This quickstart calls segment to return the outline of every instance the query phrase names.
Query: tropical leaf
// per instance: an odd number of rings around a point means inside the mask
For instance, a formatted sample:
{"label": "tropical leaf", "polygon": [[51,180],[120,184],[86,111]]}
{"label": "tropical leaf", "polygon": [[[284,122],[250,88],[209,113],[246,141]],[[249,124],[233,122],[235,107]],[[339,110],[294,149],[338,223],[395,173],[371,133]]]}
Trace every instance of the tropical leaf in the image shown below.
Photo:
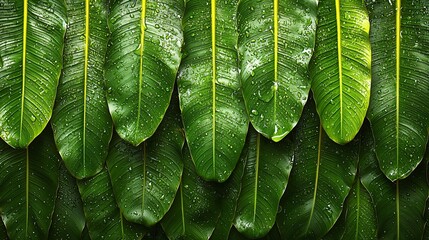
{"label": "tropical leaf", "polygon": [[213,0],[187,0],[184,21],[184,33],[185,37],[184,56],[178,75],[178,84],[182,114],[188,145],[198,174],[207,180],[225,181],[231,174],[238,160],[245,141],[248,127],[248,122],[238,77],[238,58],[236,49],[237,39],[236,12],[238,0],[217,1]]}
{"label": "tropical leaf", "polygon": [[[266,236],[257,239],[266,240],[282,240],[279,231],[276,224],[273,227]],[[242,234],[237,230],[234,228],[232,228],[228,239],[233,240],[247,240],[250,238],[248,238]]]}
{"label": "tropical leaf", "polygon": [[51,226],[49,230],[49,239],[81,239],[82,233],[85,226],[85,218],[83,210],[83,206],[75,178],[72,177],[63,164],[60,164],[59,177],[59,187],[55,203],[55,207]]}
{"label": "tropical leaf", "polygon": [[183,151],[183,157],[184,169],[181,184],[173,203],[170,209],[161,221],[161,225],[169,239],[209,239],[213,232],[220,214],[220,206],[218,197],[216,194],[216,184],[205,181],[197,175],[197,174],[188,149],[186,146]]}
{"label": "tropical leaf", "polygon": [[79,179],[92,176],[102,170],[107,153],[112,132],[112,124],[106,101],[104,87],[103,69],[108,37],[107,18],[107,7],[105,1],[73,0],[66,0],[68,19],[67,33],[65,37],[64,66],[58,89],[58,95],[52,118],[52,125],[57,146],[66,166],[73,176]]}
{"label": "tropical leaf", "polygon": [[27,0],[19,1],[5,0],[0,6],[0,117],[0,137],[11,146],[22,148],[27,147],[43,130],[51,117],[59,78],[62,65],[63,40],[66,26],[66,17],[64,1],[59,0],[45,1]]}
{"label": "tropical leaf", "polygon": [[333,1],[321,0],[319,6],[317,35],[315,52],[310,67],[310,76],[312,80],[312,90],[322,125],[327,134],[334,142],[342,144],[349,142],[355,137],[363,123],[369,105],[371,78],[371,50],[369,38],[369,18],[363,0],[339,0]]}
{"label": "tropical leaf", "polygon": [[97,175],[91,178],[78,181],[78,187],[83,203],[86,220],[86,225],[91,239],[141,239],[146,231],[144,227],[126,221],[116,204],[107,169],[104,169]]}
{"label": "tropical leaf", "polygon": [[378,221],[377,227],[378,239],[422,239],[425,222],[424,215],[426,208],[426,203],[429,193],[429,189],[425,177],[425,166],[424,164],[412,174],[404,180],[398,180],[392,183],[381,171],[377,164],[377,160],[374,148],[374,141],[371,133],[368,129],[364,139],[365,144],[362,150],[359,169],[362,183],[372,197],[376,212]]}
{"label": "tropical leaf", "polygon": [[183,0],[170,0],[156,1],[116,0],[111,4],[109,20],[111,35],[106,58],[105,78],[108,89],[107,94],[108,105],[116,130],[120,137],[134,145],[138,145],[152,135],[160,123],[169,104],[177,72],[181,58],[180,52],[183,40],[182,23],[184,4]]}
{"label": "tropical leaf", "polygon": [[413,171],[422,160],[425,150],[428,137],[429,117],[429,87],[429,77],[428,73],[429,65],[429,9],[426,1],[421,0],[401,1],[387,1],[376,0],[368,1],[371,23],[371,41],[373,52],[372,76],[373,80],[370,105],[368,115],[373,131],[375,143],[375,149],[381,170],[392,181],[405,178]]}
{"label": "tropical leaf", "polygon": [[117,199],[117,202],[125,218],[129,221],[151,226],[160,221],[172,204],[180,184],[183,169],[182,156],[182,148],[184,144],[184,137],[180,119],[179,109],[175,106],[178,102],[176,97],[168,111],[158,130],[153,137],[136,147],[129,144],[117,137],[113,140],[108,157],[107,163],[112,182],[113,190]]}
{"label": "tropical leaf", "polygon": [[47,239],[54,209],[56,196],[58,187],[58,174],[60,158],[57,154],[51,131],[48,129],[26,149],[13,149],[0,139],[0,215],[6,227],[8,234],[11,239]]}
{"label": "tropical leaf", "polygon": [[277,223],[281,234],[283,238],[303,239],[318,239],[322,237],[329,231],[340,216],[343,204],[353,184],[357,169],[358,155],[358,145],[356,141],[343,146],[335,144],[327,135],[323,130],[316,112],[314,103],[311,98],[304,109],[302,118],[297,128],[295,139],[296,144],[295,149],[294,164],[286,191],[280,205],[282,210],[277,216]]}
{"label": "tropical leaf", "polygon": [[310,86],[310,80],[307,73],[308,65],[313,52],[316,28],[317,0],[300,1],[300,0],[273,1],[263,0],[265,1],[243,0],[239,3],[237,20],[239,30],[238,49],[240,61],[241,78],[245,103],[251,122],[255,129],[266,137],[278,142],[291,131],[297,123],[307,99]]}

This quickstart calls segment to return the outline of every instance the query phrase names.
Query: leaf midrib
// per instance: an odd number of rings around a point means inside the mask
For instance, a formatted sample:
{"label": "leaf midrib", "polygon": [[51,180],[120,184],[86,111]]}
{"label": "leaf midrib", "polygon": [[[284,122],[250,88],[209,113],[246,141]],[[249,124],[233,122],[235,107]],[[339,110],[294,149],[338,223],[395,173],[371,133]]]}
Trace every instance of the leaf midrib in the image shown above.
{"label": "leaf midrib", "polygon": [[217,176],[216,175],[216,150],[215,152],[216,146],[216,0],[211,0],[211,24],[212,56],[212,157],[213,177]]}
{"label": "leaf midrib", "polygon": [[341,29],[341,25],[340,4],[340,0],[335,0],[336,16],[337,39],[337,46],[338,62],[338,66],[339,70],[338,71],[339,79],[339,83],[340,113],[340,135],[342,139],[343,137],[343,87],[342,58],[342,45],[341,40],[342,42]]}
{"label": "leaf midrib", "polygon": [[28,10],[28,0],[24,0],[23,19],[23,44],[22,65],[22,82],[21,99],[20,120],[19,141],[19,146],[22,139],[23,126],[24,116],[25,93],[26,83],[26,63],[27,43],[27,30]]}
{"label": "leaf midrib", "polygon": [[140,123],[141,108],[142,94],[143,74],[143,60],[144,48],[145,30],[146,26],[145,22],[146,8],[146,0],[142,0],[141,4],[141,8],[140,29],[140,46],[139,44],[140,49],[139,54],[140,58],[139,73],[139,86],[138,103],[137,118],[135,130],[135,134],[137,134]]}
{"label": "leaf midrib", "polygon": [[254,196],[253,203],[254,201],[253,208],[253,218],[252,222],[255,223],[256,219],[256,211],[257,207],[258,185],[259,171],[259,167],[260,149],[260,135],[258,132],[256,142],[256,149],[255,170],[254,189]]}
{"label": "leaf midrib", "polygon": [[279,29],[278,20],[278,0],[274,0],[273,19],[274,24],[273,28],[274,42],[274,78],[273,99],[273,119],[274,127],[273,140],[275,140],[278,138],[277,133],[278,129],[277,128],[277,103],[278,81],[278,27]]}
{"label": "leaf midrib", "polygon": [[89,1],[91,0],[86,0],[85,3],[85,38],[84,59],[84,73],[83,106],[83,120],[82,141],[82,153],[83,169],[82,167],[83,172],[83,176],[86,176],[86,124],[87,118],[86,120],[87,110],[87,86],[88,74],[89,42],[89,14],[90,8]]}
{"label": "leaf midrib", "polygon": [[401,0],[397,0],[396,3],[396,124],[395,128],[396,132],[396,179],[400,178],[399,177],[399,121],[400,107],[399,103],[400,95],[400,59],[401,55],[400,54],[401,48],[400,43],[401,45],[401,9],[400,11],[401,5]]}

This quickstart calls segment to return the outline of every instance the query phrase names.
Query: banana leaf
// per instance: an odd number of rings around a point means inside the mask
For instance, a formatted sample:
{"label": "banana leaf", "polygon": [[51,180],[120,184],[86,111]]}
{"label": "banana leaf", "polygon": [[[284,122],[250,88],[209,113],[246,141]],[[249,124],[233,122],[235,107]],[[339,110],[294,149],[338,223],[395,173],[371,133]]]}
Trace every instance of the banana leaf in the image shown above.
{"label": "banana leaf", "polygon": [[42,132],[51,117],[59,78],[62,66],[62,54],[64,42],[64,36],[66,25],[66,10],[64,1],[60,0],[45,1],[29,0],[18,1],[12,0],[2,0],[0,7],[0,109],[0,137],[11,146],[17,148],[25,148]]}
{"label": "banana leaf", "polygon": [[242,188],[238,202],[237,211],[234,223],[236,229],[248,238],[258,238],[266,236],[275,223],[279,203],[288,183],[289,176],[293,165],[293,146],[290,140],[286,139],[276,144],[270,140],[265,138],[252,129],[249,133],[248,140],[248,147],[246,150],[246,163],[244,175],[242,181]]}
{"label": "banana leaf", "polygon": [[68,170],[78,179],[92,176],[101,171],[108,151],[109,143],[112,133],[112,124],[105,96],[103,69],[108,37],[106,1],[66,0],[68,19],[67,32],[65,38],[64,65],[58,89],[57,99],[52,118],[52,127],[54,131],[55,140],[60,154]]}
{"label": "banana leaf", "polygon": [[369,17],[364,2],[360,0],[321,0],[319,5],[317,34],[315,52],[310,65],[310,76],[312,80],[312,89],[321,123],[328,136],[336,143],[343,144],[351,141],[359,131],[365,118],[369,103],[371,79],[371,48],[369,38]]}
{"label": "banana leaf", "polygon": [[373,200],[378,221],[377,227],[378,239],[421,239],[423,235],[425,222],[424,214],[426,210],[426,204],[429,194],[429,188],[426,182],[425,175],[425,164],[423,164],[406,179],[392,182],[384,175],[378,166],[377,160],[374,148],[374,141],[371,132],[367,132],[363,141],[365,144],[362,150],[359,169],[362,184],[367,189]]}
{"label": "banana leaf", "polygon": [[138,146],[135,147],[116,136],[112,142],[107,161],[107,164],[111,178],[113,190],[117,199],[118,205],[125,218],[129,221],[141,224],[148,226],[152,226],[161,220],[171,206],[175,197],[180,184],[183,169],[182,156],[182,148],[184,144],[184,138],[181,126],[180,116],[177,97],[174,98],[166,115],[155,135]]}
{"label": "banana leaf", "polygon": [[54,140],[50,129],[46,129],[27,149],[13,149],[4,142],[0,140],[0,215],[6,227],[10,239],[47,239],[55,205],[55,201],[57,194],[60,157],[56,151]]}
{"label": "banana leaf", "polygon": [[286,191],[280,204],[281,211],[277,215],[277,222],[282,238],[301,239],[319,239],[325,235],[333,226],[341,214],[344,201],[348,195],[353,184],[357,169],[358,155],[358,142],[354,141],[344,146],[334,143],[323,130],[318,117],[313,99],[310,99],[305,108],[301,119],[296,130],[295,141],[294,164]]}
{"label": "banana leaf", "polygon": [[313,53],[315,41],[317,10],[318,0],[290,0],[274,1],[264,0],[260,1],[248,0],[240,0],[237,17],[239,33],[238,44],[238,50],[240,62],[240,74],[246,108],[251,122],[255,129],[266,137],[278,142],[294,128],[300,118],[304,106],[307,100],[311,82],[307,73],[309,62]]}
{"label": "banana leaf", "polygon": [[367,2],[371,21],[371,40],[373,51],[372,77],[373,81],[371,93],[371,98],[368,115],[374,135],[375,147],[380,169],[392,181],[406,178],[417,166],[423,158],[428,137],[429,117],[429,78],[428,70],[429,66],[429,10],[427,1],[423,0],[395,1],[387,1],[376,0]]}
{"label": "banana leaf", "polygon": [[210,238],[213,232],[220,214],[220,207],[219,198],[216,193],[216,185],[213,183],[205,181],[200,177],[197,174],[188,149],[186,146],[183,150],[183,159],[184,167],[181,184],[172,205],[170,209],[161,221],[161,225],[169,239],[197,239],[201,240]]}
{"label": "banana leaf", "polygon": [[185,38],[184,55],[178,75],[178,84],[182,114],[188,145],[198,174],[205,179],[223,182],[230,176],[238,160],[245,141],[248,127],[248,121],[240,87],[238,68],[238,58],[236,49],[237,41],[236,11],[238,0],[187,0],[184,21],[184,34]]}
{"label": "banana leaf", "polygon": [[107,99],[110,113],[114,123],[116,131],[120,137],[136,146],[148,138],[154,133],[161,121],[168,107],[181,57],[180,51],[183,42],[182,23],[184,4],[183,0],[138,1],[134,0],[116,0],[111,2],[109,20],[109,26],[111,33],[106,59],[105,74],[107,88]]}
{"label": "banana leaf", "polygon": [[93,177],[78,181],[78,187],[83,202],[84,212],[86,220],[86,225],[90,238],[94,240],[97,239],[141,239],[147,230],[142,226],[126,221],[116,203],[107,169],[103,169],[102,171]]}
{"label": "banana leaf", "polygon": [[60,164],[59,175],[59,187],[55,203],[55,207],[51,226],[49,230],[49,239],[68,239],[72,240],[81,238],[83,230],[85,226],[85,218],[83,210],[83,205],[77,185],[76,180],[67,170],[64,164]]}

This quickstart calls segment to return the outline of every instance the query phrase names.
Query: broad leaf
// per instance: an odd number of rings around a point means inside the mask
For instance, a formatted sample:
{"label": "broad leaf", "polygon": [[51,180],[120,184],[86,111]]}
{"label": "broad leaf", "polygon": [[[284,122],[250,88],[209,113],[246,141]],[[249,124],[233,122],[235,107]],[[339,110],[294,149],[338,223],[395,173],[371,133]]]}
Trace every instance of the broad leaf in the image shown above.
{"label": "broad leaf", "polygon": [[8,234],[11,239],[26,239],[30,238],[39,239],[47,239],[54,209],[56,196],[58,187],[58,175],[60,158],[57,154],[51,131],[47,129],[26,149],[13,149],[4,142],[0,140],[0,215],[6,227]]}
{"label": "broad leaf", "polygon": [[300,117],[310,89],[310,80],[307,73],[308,64],[313,52],[316,28],[317,0],[276,0],[272,1],[266,0],[261,1],[243,0],[239,3],[237,19],[239,31],[238,50],[240,61],[241,79],[243,87],[243,94],[249,116],[254,128],[266,137],[278,142],[295,127]]}
{"label": "broad leaf", "polygon": [[183,153],[184,169],[181,184],[177,193],[174,201],[170,209],[161,221],[161,225],[169,239],[209,239],[213,232],[220,214],[220,206],[218,197],[216,194],[216,184],[205,181],[197,175],[188,148],[184,147]]}
{"label": "broad leaf", "polygon": [[353,184],[357,169],[358,155],[358,145],[356,141],[343,146],[338,145],[331,140],[323,130],[317,115],[313,99],[310,99],[304,110],[302,118],[297,128],[295,139],[296,146],[295,147],[294,164],[288,186],[280,204],[282,211],[278,214],[277,222],[282,238],[301,239],[319,239],[329,231],[340,216],[343,204]]}
{"label": "broad leaf", "polygon": [[82,0],[66,0],[68,17],[68,23],[67,32],[65,37],[64,66],[58,89],[58,95],[53,114],[52,125],[57,146],[66,166],[73,176],[79,179],[92,176],[102,169],[108,150],[109,143],[112,133],[112,124],[105,97],[103,69],[108,37],[107,18],[107,9],[105,0],[98,1]]}
{"label": "broad leaf", "polygon": [[27,147],[43,130],[51,117],[62,64],[63,39],[66,25],[65,1],[59,0],[44,1],[28,0],[19,1],[3,0],[0,6],[0,107],[0,137],[11,146],[22,148]]}
{"label": "broad leaf", "polygon": [[236,11],[238,0],[187,0],[184,21],[184,33],[185,37],[184,56],[178,76],[178,84],[182,114],[188,145],[198,174],[207,180],[225,181],[231,174],[238,160],[245,141],[248,127],[247,115],[242,97],[238,75],[238,58],[236,48],[237,42]]}
{"label": "broad leaf", "polygon": [[424,214],[426,209],[426,202],[428,198],[429,190],[425,177],[425,165],[423,164],[412,174],[404,180],[399,180],[392,182],[387,178],[378,167],[377,160],[374,148],[374,142],[371,132],[367,132],[364,140],[365,144],[362,152],[359,169],[361,177],[361,181],[372,197],[376,212],[378,221],[377,229],[378,235],[378,239],[422,239],[425,222]]}
{"label": "broad leaf", "polygon": [[111,35],[106,58],[105,78],[108,89],[107,94],[108,105],[116,130],[120,137],[134,145],[138,145],[153,134],[160,123],[169,104],[177,71],[181,57],[180,52],[183,40],[182,21],[184,2],[180,0],[149,1],[145,0],[115,0],[111,5],[109,19],[109,24]]}
{"label": "broad leaf", "polygon": [[182,155],[182,148],[184,144],[183,130],[181,128],[180,116],[178,107],[174,106],[177,102],[177,97],[167,112],[165,117],[159,128],[152,138],[135,147],[129,144],[117,137],[113,140],[108,157],[107,163],[112,181],[113,190],[117,199],[118,205],[125,218],[129,221],[151,226],[160,221],[172,204],[179,186],[183,170]]}
{"label": "broad leaf", "polygon": [[275,143],[265,138],[252,129],[249,133],[248,140],[248,145],[246,155],[246,163],[244,175],[242,181],[242,188],[238,202],[236,217],[234,223],[237,230],[246,236],[252,238],[256,238],[265,236],[273,226],[275,222],[280,200],[286,188],[293,163],[293,147],[290,141],[286,139],[280,143]]}
{"label": "broad leaf", "polygon": [[76,179],[71,176],[64,165],[61,163],[59,173],[59,187],[57,195],[52,223],[49,232],[49,239],[80,239],[85,225],[85,218],[83,210],[83,206],[77,186]]}
{"label": "broad leaf", "polygon": [[399,1],[387,1],[376,0],[368,1],[371,23],[371,40],[373,51],[372,79],[373,77],[371,100],[368,115],[373,131],[375,142],[375,148],[381,170],[392,181],[405,178],[413,171],[422,160],[425,150],[428,137],[429,117],[429,78],[428,72],[429,66],[429,30],[428,26],[429,18],[429,10],[427,1],[419,0]]}
{"label": "broad leaf", "polygon": [[116,204],[108,173],[106,169],[103,169],[100,173],[93,177],[88,179],[78,181],[79,191],[83,202],[85,215],[87,223],[86,224],[91,239],[141,239],[146,229],[142,226],[127,222],[120,211]]}
{"label": "broad leaf", "polygon": [[317,35],[315,52],[310,67],[310,75],[312,79],[312,90],[322,125],[327,134],[334,142],[342,144],[349,142],[354,138],[363,123],[369,104],[371,77],[371,49],[369,39],[369,18],[363,0],[321,0],[319,6]]}

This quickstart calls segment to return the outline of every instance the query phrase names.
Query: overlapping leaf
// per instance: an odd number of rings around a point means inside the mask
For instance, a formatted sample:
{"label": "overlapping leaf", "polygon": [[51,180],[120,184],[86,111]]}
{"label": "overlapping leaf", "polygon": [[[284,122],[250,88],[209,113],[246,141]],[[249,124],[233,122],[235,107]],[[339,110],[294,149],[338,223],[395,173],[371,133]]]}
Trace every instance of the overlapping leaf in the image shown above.
{"label": "overlapping leaf", "polygon": [[317,0],[302,1],[298,0],[265,1],[243,0],[239,3],[237,19],[239,31],[238,50],[240,61],[241,78],[245,103],[252,124],[256,130],[274,141],[279,141],[294,128],[300,118],[303,107],[306,102],[310,86],[310,81],[307,74],[307,67],[313,52],[316,27]]}
{"label": "overlapping leaf", "polygon": [[134,145],[138,145],[152,135],[160,123],[169,104],[177,72],[181,58],[180,52],[183,40],[182,25],[184,2],[180,0],[149,1],[145,0],[115,0],[111,5],[109,19],[109,25],[111,32],[111,37],[106,58],[106,84],[108,88],[107,95],[108,105],[116,130],[120,137]]}
{"label": "overlapping leaf", "polygon": [[44,1],[29,0],[19,1],[8,1],[1,1],[0,11],[0,137],[11,146],[22,148],[27,147],[43,130],[51,117],[59,78],[62,65],[63,40],[66,26],[66,12],[64,1],[60,0]]}

